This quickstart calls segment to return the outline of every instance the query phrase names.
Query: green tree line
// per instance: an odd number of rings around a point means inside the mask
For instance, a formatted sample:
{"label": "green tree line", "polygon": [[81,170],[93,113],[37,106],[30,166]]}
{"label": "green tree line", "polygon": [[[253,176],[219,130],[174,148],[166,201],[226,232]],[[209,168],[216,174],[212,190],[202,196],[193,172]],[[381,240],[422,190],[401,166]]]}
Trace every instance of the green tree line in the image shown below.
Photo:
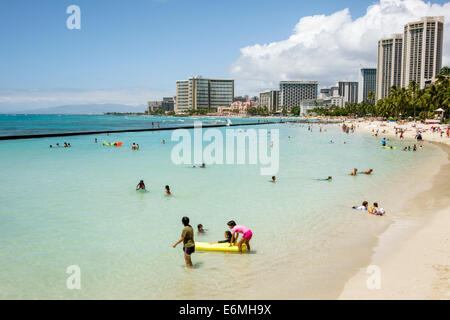
{"label": "green tree line", "polygon": [[377,116],[387,118],[404,118],[411,117],[415,119],[424,119],[433,117],[437,109],[442,108],[444,111],[444,117],[449,117],[450,113],[450,67],[443,67],[437,77],[436,82],[424,89],[420,89],[418,84],[412,81],[407,88],[400,88],[392,86],[387,97],[379,100],[375,103],[375,95],[373,91],[369,92],[367,100],[358,104],[354,103],[348,103],[343,107],[332,106],[327,108],[315,108],[311,111],[319,115],[332,116],[348,116],[352,115],[361,116]]}

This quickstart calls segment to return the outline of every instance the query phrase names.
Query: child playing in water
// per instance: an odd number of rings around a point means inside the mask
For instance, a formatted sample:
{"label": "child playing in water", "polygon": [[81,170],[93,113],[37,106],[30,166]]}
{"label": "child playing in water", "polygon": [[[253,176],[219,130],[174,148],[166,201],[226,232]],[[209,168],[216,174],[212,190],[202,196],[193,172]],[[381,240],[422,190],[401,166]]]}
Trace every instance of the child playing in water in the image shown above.
{"label": "child playing in water", "polygon": [[205,229],[204,229],[202,224],[198,224],[197,229],[198,227],[198,234],[203,234],[205,233]]}
{"label": "child playing in water", "polygon": [[227,239],[223,240],[222,240],[215,242],[209,243],[211,244],[228,243],[230,243],[231,242],[232,234],[230,231],[225,231],[224,236]]}
{"label": "child playing in water", "polygon": [[232,220],[227,223],[227,224],[229,228],[230,228],[232,233],[232,237],[230,241],[230,246],[235,243],[238,239],[239,237],[239,233],[243,233],[242,239],[239,240],[238,244],[239,252],[242,253],[242,244],[246,244],[248,251],[250,251],[250,245],[249,243],[252,237],[252,231],[247,227],[242,225],[238,225]]}

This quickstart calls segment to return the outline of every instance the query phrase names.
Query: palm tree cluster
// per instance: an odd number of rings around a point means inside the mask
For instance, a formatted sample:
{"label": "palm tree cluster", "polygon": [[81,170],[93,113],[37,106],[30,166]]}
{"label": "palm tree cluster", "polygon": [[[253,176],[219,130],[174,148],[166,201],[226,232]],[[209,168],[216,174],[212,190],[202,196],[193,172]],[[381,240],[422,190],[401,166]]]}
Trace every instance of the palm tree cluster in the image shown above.
{"label": "palm tree cluster", "polygon": [[408,88],[399,88],[393,85],[390,89],[388,97],[378,100],[375,104],[375,93],[369,92],[367,100],[358,104],[352,103],[347,103],[345,107],[340,107],[332,106],[328,108],[315,108],[312,111],[320,115],[335,116],[346,116],[350,115],[365,116],[378,116],[386,118],[392,117],[401,118],[413,117],[415,119],[423,119],[432,117],[437,109],[442,108],[446,117],[450,115],[450,67],[443,67],[437,76],[436,81],[425,89],[420,89],[418,84],[413,81],[409,84]]}

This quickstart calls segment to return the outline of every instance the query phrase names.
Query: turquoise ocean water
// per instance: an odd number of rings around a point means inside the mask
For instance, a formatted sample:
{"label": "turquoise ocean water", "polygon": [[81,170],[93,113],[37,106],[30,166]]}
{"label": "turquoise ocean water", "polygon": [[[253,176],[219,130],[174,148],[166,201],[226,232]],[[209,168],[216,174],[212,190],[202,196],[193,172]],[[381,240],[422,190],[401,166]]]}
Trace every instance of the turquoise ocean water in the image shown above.
{"label": "turquoise ocean water", "polygon": [[[212,165],[204,169],[172,164],[170,156],[175,142],[170,141],[172,131],[0,141],[0,298],[26,298],[75,299],[108,298],[188,299],[207,298],[230,299],[270,297],[288,295],[321,297],[324,283],[331,283],[347,273],[356,247],[366,244],[369,252],[374,232],[387,221],[355,212],[350,207],[364,200],[377,201],[388,186],[386,182],[414,167],[434,149],[433,145],[415,153],[380,149],[380,140],[369,135],[344,135],[337,125],[325,125],[326,131],[319,133],[318,124],[310,133],[306,125],[273,124],[256,128],[280,129],[280,167],[277,184],[269,183],[270,177],[259,175],[259,165]],[[192,257],[195,267],[192,271],[185,268],[181,245],[173,250],[172,244],[179,239],[182,227],[181,216],[190,216],[192,226],[202,223],[208,231],[195,239],[201,241],[221,240],[228,220],[232,219],[253,229],[252,254],[196,253]],[[66,268],[77,264],[81,269],[81,290],[68,290],[66,286]],[[362,169],[374,168],[374,175],[351,177],[346,174],[355,167]],[[122,148],[104,147],[93,139],[124,142]],[[139,179],[144,180],[149,192],[145,193],[134,191]],[[48,149],[49,144],[71,142],[72,148]],[[80,126],[98,129],[107,121],[99,115],[99,128],[94,122]],[[164,196],[165,184],[171,185],[172,197]],[[130,149],[132,142],[139,143],[141,150],[137,152]],[[333,175],[333,183],[316,181]],[[2,131],[6,121],[2,118]]]}

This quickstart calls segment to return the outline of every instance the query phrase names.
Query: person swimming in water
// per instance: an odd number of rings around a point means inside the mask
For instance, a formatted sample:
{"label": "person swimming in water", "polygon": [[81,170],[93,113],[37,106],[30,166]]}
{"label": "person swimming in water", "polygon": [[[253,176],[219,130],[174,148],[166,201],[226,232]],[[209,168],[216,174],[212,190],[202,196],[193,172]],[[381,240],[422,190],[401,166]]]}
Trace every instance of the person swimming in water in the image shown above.
{"label": "person swimming in water", "polygon": [[381,142],[383,147],[386,146],[386,140],[384,137]]}
{"label": "person swimming in water", "polygon": [[171,195],[171,193],[169,185],[166,185],[165,188],[166,195]]}
{"label": "person swimming in water", "polygon": [[230,229],[231,229],[232,237],[230,241],[230,246],[238,241],[239,236],[239,232],[243,234],[242,239],[239,240],[238,244],[239,252],[242,253],[242,245],[245,243],[247,247],[247,250],[250,251],[250,245],[249,243],[252,237],[252,232],[248,227],[241,225],[237,225],[235,221],[231,219],[227,224]]}
{"label": "person swimming in water", "polygon": [[356,176],[358,169],[357,168],[353,168],[355,169],[349,173],[349,175]]}
{"label": "person swimming in water", "polygon": [[143,180],[140,180],[140,181],[136,187],[136,190],[145,190],[146,188]]}
{"label": "person swimming in water", "polygon": [[198,224],[197,226],[198,230],[198,234],[203,234],[207,231],[203,228],[203,225],[202,224]]}
{"label": "person swimming in water", "polygon": [[222,240],[214,242],[210,242],[210,244],[216,244],[225,243],[229,243],[231,242],[232,234],[230,231],[225,231],[224,236],[227,239],[223,240]]}
{"label": "person swimming in water", "polygon": [[327,177],[329,178],[323,179],[316,179],[319,181],[330,181],[331,183],[332,179],[332,176]]}
{"label": "person swimming in water", "polygon": [[205,163],[202,163],[201,168],[206,168],[206,167]]}
{"label": "person swimming in water", "polygon": [[373,172],[373,169],[368,169],[370,170],[364,171],[364,174],[369,175]]}
{"label": "person swimming in water", "polygon": [[276,176],[272,176],[272,178],[270,182],[275,183],[276,181]]}
{"label": "person swimming in water", "polygon": [[368,208],[368,202],[366,201],[364,201],[361,206],[354,206],[351,208],[358,210],[366,210],[367,212]]}

